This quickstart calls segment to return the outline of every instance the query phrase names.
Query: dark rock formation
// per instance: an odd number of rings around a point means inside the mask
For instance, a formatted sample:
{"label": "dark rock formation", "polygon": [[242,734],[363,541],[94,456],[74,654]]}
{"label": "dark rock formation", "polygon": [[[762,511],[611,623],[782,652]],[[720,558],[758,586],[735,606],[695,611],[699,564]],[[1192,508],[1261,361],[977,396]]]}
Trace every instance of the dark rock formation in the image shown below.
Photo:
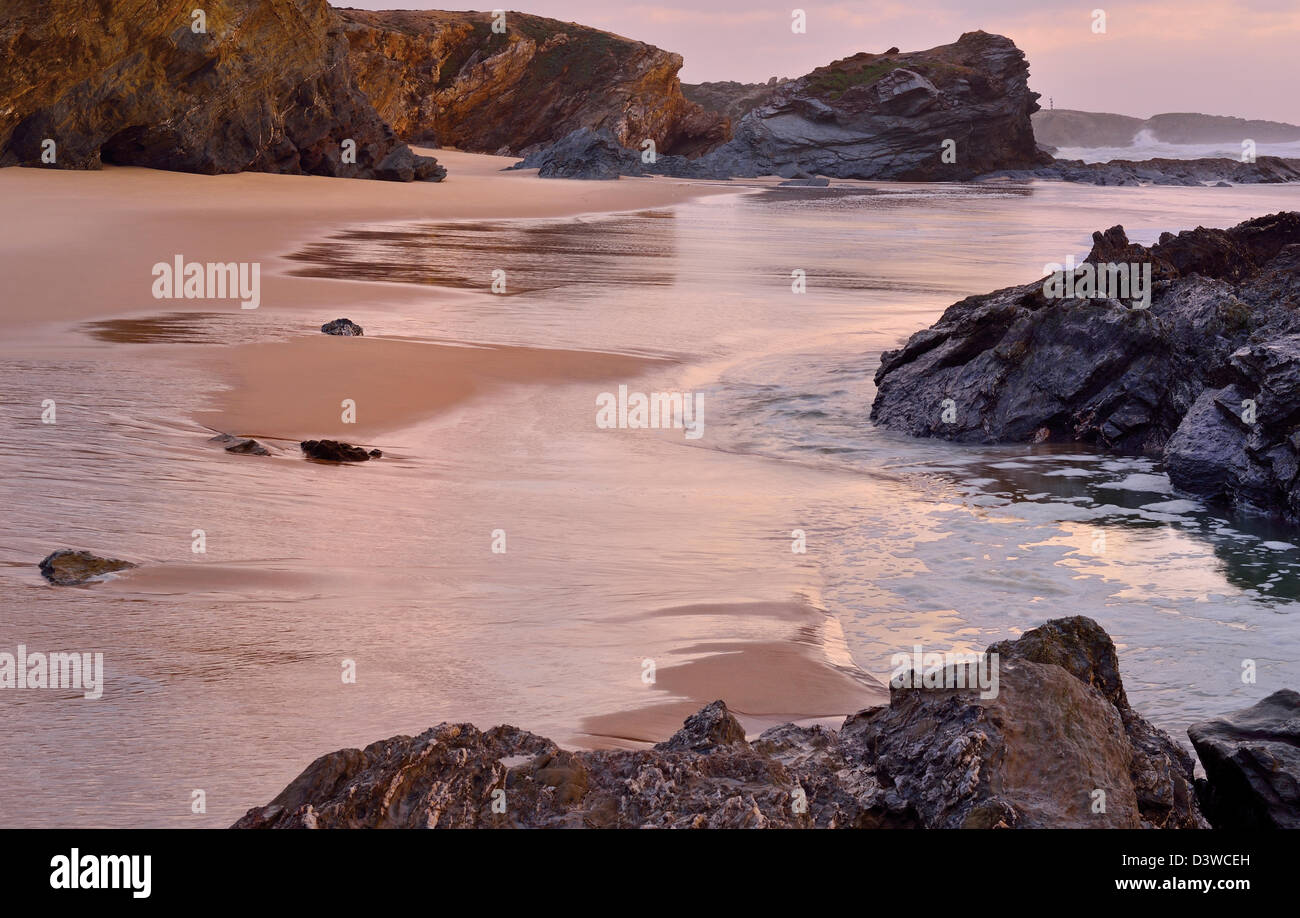
{"label": "dark rock formation", "polygon": [[1300,693],[1281,689],[1251,707],[1190,727],[1188,733],[1208,777],[1197,784],[1205,814],[1215,828],[1234,829],[1287,828],[1300,830]]}
{"label": "dark rock formation", "polygon": [[[971,31],[952,44],[925,51],[882,55],[860,53],[776,86],[763,102],[742,118],[731,141],[694,160],[665,155],[648,164],[623,158],[631,175],[646,173],[705,178],[811,174],[857,179],[960,180],[1002,169],[1028,169],[1051,162],[1036,146],[1029,117],[1037,108],[1038,95],[1027,88],[1028,67],[1023,54],[1009,38]],[[562,146],[527,159],[519,168],[539,168],[550,175],[573,174],[581,169],[563,165],[562,155],[574,145]],[[946,141],[953,141],[954,162],[943,162]]]}
{"label": "dark rock formation", "polygon": [[540,177],[592,180],[615,180],[621,175],[644,176],[640,154],[621,145],[608,129],[594,130],[582,128],[567,135],[548,148],[532,153],[511,169],[537,168]]}
{"label": "dark rock formation", "polygon": [[134,563],[101,557],[86,551],[64,549],[55,551],[39,562],[39,568],[43,576],[54,585],[80,585],[91,581],[105,574],[136,567]]}
{"label": "dark rock formation", "polygon": [[728,119],[686,100],[676,76],[683,62],[680,55],[592,28],[512,11],[507,13],[505,33],[493,33],[491,12],[393,11],[340,10],[351,47],[349,57],[359,84],[402,138],[491,153],[525,153],[538,146],[555,142],[576,129],[609,130],[622,145],[639,149],[646,138],[654,141],[658,152],[692,155],[730,138]]}
{"label": "dark rock formation", "polygon": [[1034,827],[1203,827],[1194,795],[1173,790],[1191,784],[1186,753],[1156,762],[1157,755],[1135,753],[1135,742],[1170,742],[1128,708],[1111,641],[1089,619],[1063,619],[989,649],[1002,654],[998,692],[986,700],[977,688],[894,688],[889,703],[849,717],[841,731],[787,724],[771,728],[751,743],[722,701],[715,701],[687,719],[680,732],[649,750],[573,752],[509,725],[482,732],[468,724],[442,724],[416,737],[397,736],[360,750],[340,750],[317,759],[267,806],[254,808],[235,824],[237,828],[342,827],[780,827],[795,828]]}
{"label": "dark rock formation", "polygon": [[321,326],[321,332],[329,335],[342,336],[363,336],[364,334],[362,327],[346,318],[339,318],[326,323]]}
{"label": "dark rock formation", "polygon": [[372,458],[378,458],[383,455],[378,449],[367,452],[364,448],[333,440],[309,440],[300,442],[300,449],[308,459],[331,462],[365,462]]}
{"label": "dark rock formation", "polygon": [[1035,113],[1031,120],[1038,141],[1060,147],[1127,147],[1141,131],[1148,131],[1154,141],[1170,144],[1238,143],[1249,138],[1258,143],[1276,143],[1300,140],[1300,126],[1277,122],[1190,113],[1166,113],[1143,119],[1114,114],[1057,109]]}
{"label": "dark rock formation", "polygon": [[882,354],[871,418],[879,424],[912,434],[969,442],[1082,441],[1109,448],[1164,454],[1172,483],[1184,492],[1274,512],[1300,521],[1300,434],[1300,212],[1256,218],[1227,230],[1203,229],[1164,235],[1151,247],[1129,244],[1121,226],[1096,235],[1085,271],[1112,264],[1150,264],[1153,284],[1149,309],[1111,298],[1046,297],[1043,281],[968,298],[950,307],[935,325],[916,334],[900,349]]}
{"label": "dark rock formation", "polygon": [[[23,164],[78,169],[97,168],[104,162],[210,174],[251,171],[403,180],[440,178],[446,173],[433,159],[415,156],[392,132],[352,80],[341,23],[324,0],[213,0],[202,5],[207,32],[192,31],[194,4],[125,0],[112,4],[78,0],[9,4],[0,26],[0,166]],[[54,141],[55,163],[42,163],[43,143]],[[344,162],[343,143],[355,141],[355,163]]]}
{"label": "dark rock formation", "polygon": [[1300,160],[1261,155],[1255,162],[1245,163],[1238,159],[1214,158],[1187,160],[1158,158],[1138,161],[1114,160],[1103,163],[1086,163],[1080,160],[1054,160],[1051,164],[1029,169],[1000,170],[980,177],[981,181],[1002,180],[1027,181],[1036,179],[1055,180],[1103,186],[1136,186],[1147,185],[1200,186],[1208,183],[1269,184],[1300,181]]}

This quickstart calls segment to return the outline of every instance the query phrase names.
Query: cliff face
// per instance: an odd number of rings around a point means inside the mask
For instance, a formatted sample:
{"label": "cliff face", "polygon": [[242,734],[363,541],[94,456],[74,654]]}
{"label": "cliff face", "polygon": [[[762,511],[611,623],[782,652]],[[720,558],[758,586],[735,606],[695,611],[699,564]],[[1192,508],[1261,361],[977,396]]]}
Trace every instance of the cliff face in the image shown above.
{"label": "cliff face", "polygon": [[1027,87],[1028,68],[1023,53],[1006,37],[972,31],[952,44],[918,52],[860,53],[767,89],[739,84],[698,97],[722,99],[733,111],[756,97],[761,101],[738,122],[733,139],[692,161],[665,155],[646,165],[630,151],[620,149],[599,132],[579,131],[553,147],[528,156],[521,168],[538,168],[542,175],[585,177],[652,173],[704,178],[752,177],[762,175],[798,176],[813,173],[842,178],[927,181],[964,180],[992,171],[1031,168],[1052,163],[1051,157],[1037,148],[1030,119],[1039,96]]}
{"label": "cliff face", "polygon": [[[255,171],[406,180],[442,177],[446,172],[431,158],[415,156],[396,136],[352,80],[340,21],[324,0],[205,0],[206,33],[192,31],[194,4],[173,0],[44,0],[38,3],[7,3],[0,27],[0,166],[26,164],[78,169],[97,168],[104,162],[209,174]],[[343,141],[355,141],[355,163],[344,162]],[[55,162],[41,161],[46,139],[54,141]]]}
{"label": "cliff face", "polygon": [[360,86],[401,137],[481,152],[519,153],[554,141],[579,128],[608,129],[625,146],[639,148],[646,137],[654,140],[658,151],[691,155],[728,139],[728,120],[685,99],[677,77],[682,56],[591,28],[509,11],[504,34],[493,33],[490,12],[340,10],[351,49],[349,57]]}

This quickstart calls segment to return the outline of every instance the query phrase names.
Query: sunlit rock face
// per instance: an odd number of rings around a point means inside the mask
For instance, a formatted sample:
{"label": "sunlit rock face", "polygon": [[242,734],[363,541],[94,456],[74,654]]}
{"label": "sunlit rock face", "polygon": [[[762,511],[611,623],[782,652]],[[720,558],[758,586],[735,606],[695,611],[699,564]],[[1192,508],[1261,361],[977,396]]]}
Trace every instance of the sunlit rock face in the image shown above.
{"label": "sunlit rock face", "polygon": [[592,28],[514,12],[505,13],[504,22],[487,12],[341,10],[351,48],[349,58],[360,85],[402,138],[479,152],[517,154],[552,142],[579,128],[607,129],[625,146],[639,148],[650,139],[658,152],[692,155],[729,138],[728,119],[685,100],[677,75],[683,61],[678,54]]}
{"label": "sunlit rock face", "polygon": [[352,80],[341,22],[324,0],[212,0],[201,7],[175,0],[123,0],[110,4],[79,0],[11,4],[0,26],[0,166],[20,164],[91,170],[106,162],[208,174],[253,171],[399,180],[440,179],[446,173],[432,158],[415,156],[395,135]]}

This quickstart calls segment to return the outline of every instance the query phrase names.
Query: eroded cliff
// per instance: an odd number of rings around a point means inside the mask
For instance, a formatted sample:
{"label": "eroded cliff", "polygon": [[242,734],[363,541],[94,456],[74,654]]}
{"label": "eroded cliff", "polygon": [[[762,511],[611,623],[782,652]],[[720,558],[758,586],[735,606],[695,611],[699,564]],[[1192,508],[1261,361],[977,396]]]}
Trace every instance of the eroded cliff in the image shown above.
{"label": "eroded cliff", "polygon": [[112,4],[90,0],[45,0],[39,3],[6,3],[0,26],[0,166],[22,164],[75,169],[97,168],[104,162],[209,174],[251,171],[405,180],[443,177],[445,173],[433,158],[415,156],[395,135],[351,78],[341,21],[323,0],[207,0],[200,9],[179,0],[118,0]]}
{"label": "eroded cliff", "polygon": [[506,13],[504,31],[493,31],[493,14],[485,12],[343,10],[352,66],[361,87],[401,137],[479,152],[523,153],[581,128],[608,129],[623,145],[639,149],[646,138],[654,140],[657,151],[692,155],[728,139],[728,120],[685,99],[677,75],[683,61],[680,55],[593,28],[515,12]]}

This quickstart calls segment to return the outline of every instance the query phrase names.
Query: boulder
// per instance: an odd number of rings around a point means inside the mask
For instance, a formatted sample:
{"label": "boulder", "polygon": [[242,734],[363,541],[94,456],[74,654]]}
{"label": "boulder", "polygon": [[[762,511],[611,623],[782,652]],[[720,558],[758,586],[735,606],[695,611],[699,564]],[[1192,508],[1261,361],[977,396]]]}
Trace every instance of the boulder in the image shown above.
{"label": "boulder", "polygon": [[346,318],[337,318],[321,326],[321,332],[325,334],[339,336],[363,336],[364,334],[362,327]]}
{"label": "boulder", "polygon": [[363,462],[382,456],[381,452],[377,450],[367,451],[363,448],[339,441],[329,440],[309,440],[300,442],[300,448],[307,459],[330,462]]}
{"label": "boulder", "polygon": [[104,558],[82,550],[61,549],[51,553],[39,563],[39,568],[43,576],[51,583],[57,585],[78,585],[93,581],[107,574],[137,567],[135,563],[114,559]]}
{"label": "boulder", "polygon": [[1194,762],[1190,754],[1163,731],[1143,719],[1129,704],[1120,675],[1118,658],[1112,638],[1093,620],[1082,615],[1050,621],[1023,634],[1018,640],[993,643],[986,652],[999,654],[999,660],[1025,660],[1058,666],[1080,681],[1096,689],[1117,710],[1133,752],[1129,771],[1144,828],[1201,828],[1205,825],[1194,794]]}
{"label": "boulder", "polygon": [[1252,706],[1190,727],[1187,732],[1205,769],[1206,779],[1198,784],[1202,806],[1211,824],[1218,829],[1258,829],[1275,828],[1300,829],[1300,692],[1280,689]]}

